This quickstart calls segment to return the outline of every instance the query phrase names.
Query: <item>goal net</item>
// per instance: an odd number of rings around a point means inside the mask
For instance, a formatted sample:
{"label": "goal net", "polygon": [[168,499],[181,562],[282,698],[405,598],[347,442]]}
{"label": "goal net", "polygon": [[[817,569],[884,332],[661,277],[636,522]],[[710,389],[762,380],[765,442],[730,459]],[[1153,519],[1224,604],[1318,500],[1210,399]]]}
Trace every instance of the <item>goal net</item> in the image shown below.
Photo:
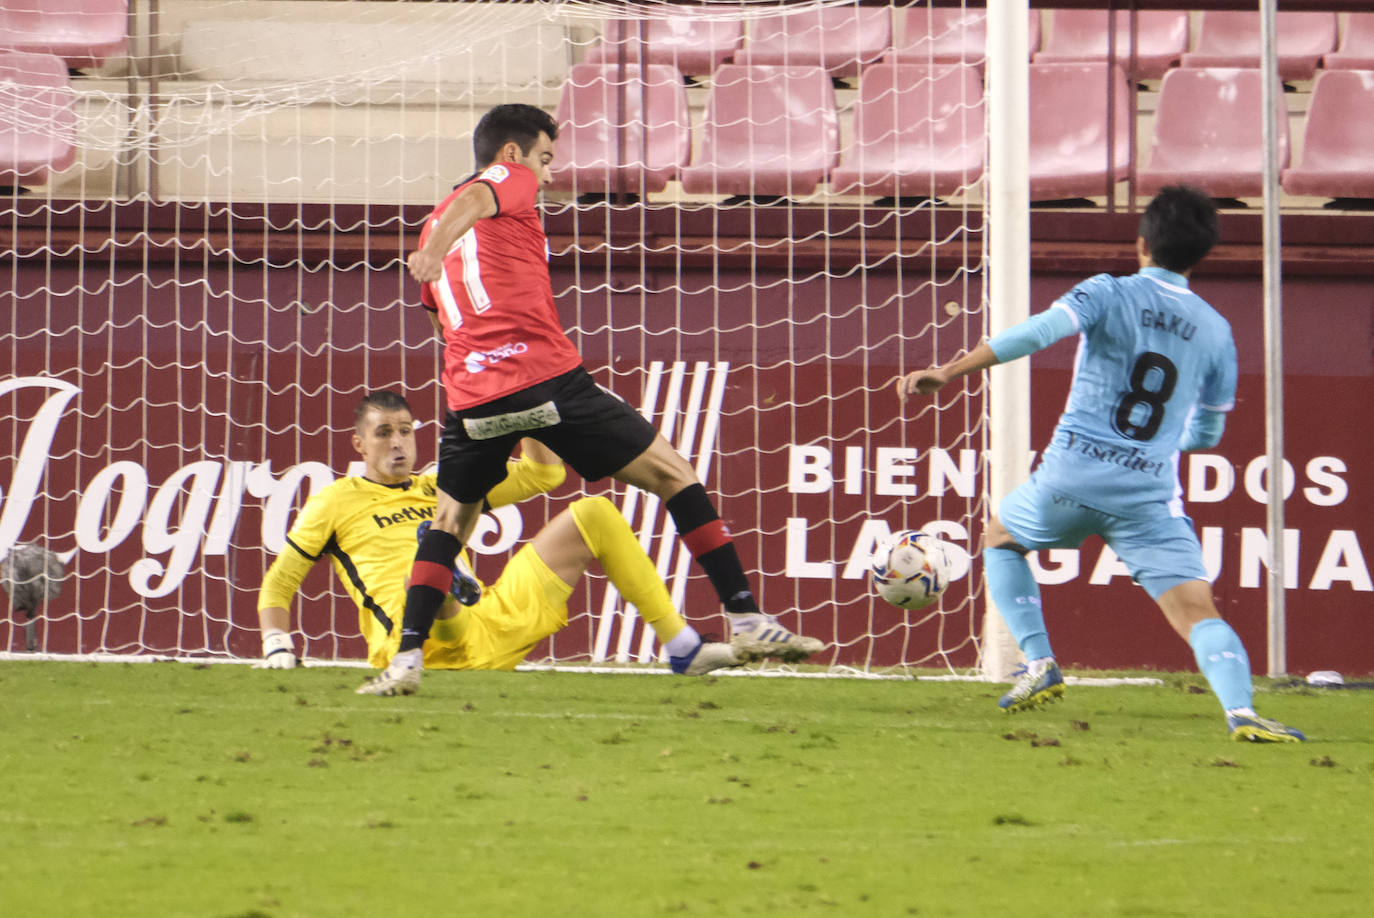
{"label": "goal net", "polygon": [[[977,669],[983,598],[970,558],[984,513],[987,397],[980,379],[901,409],[893,386],[899,374],[970,349],[986,332],[983,241],[984,136],[982,10],[833,3],[480,2],[476,3],[134,0],[26,0],[69,26],[0,54],[0,167],[8,286],[0,329],[0,556],[28,543],[53,551],[68,569],[59,595],[0,619],[0,651],[248,659],[259,655],[256,592],[297,510],[313,490],[362,468],[350,443],[353,404],[372,389],[406,395],[420,421],[421,465],[433,461],[443,402],[436,379],[441,350],[402,263],[428,210],[473,169],[472,125],[493,104],[525,101],[556,114],[561,124],[554,184],[542,196],[554,292],[567,329],[596,379],[638,407],[694,465],[728,524],[764,608],[831,647],[814,661],[837,672]],[[474,545],[479,576],[492,581],[506,556],[577,493],[607,493],[623,510],[687,618],[703,633],[727,630],[712,591],[653,496],[574,476],[555,494],[488,516]],[[654,638],[596,570],[575,591],[569,627],[535,650],[530,661],[656,661]],[[878,542],[899,529],[926,529],[960,546],[954,582],[937,607],[907,613],[873,597],[866,574]],[[325,563],[316,566],[294,605],[299,644],[312,660],[360,660],[357,612]]]}

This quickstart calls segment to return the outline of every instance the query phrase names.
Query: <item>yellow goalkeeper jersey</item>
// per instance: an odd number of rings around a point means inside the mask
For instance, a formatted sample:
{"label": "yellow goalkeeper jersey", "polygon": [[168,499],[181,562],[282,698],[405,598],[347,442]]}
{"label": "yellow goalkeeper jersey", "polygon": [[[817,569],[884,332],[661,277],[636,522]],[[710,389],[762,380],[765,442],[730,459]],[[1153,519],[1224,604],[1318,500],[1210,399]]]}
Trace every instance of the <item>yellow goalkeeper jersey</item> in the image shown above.
{"label": "yellow goalkeeper jersey", "polygon": [[[436,505],[436,475],[432,473],[412,476],[407,482],[386,486],[358,476],[340,479],[309,497],[287,535],[287,545],[264,577],[258,608],[278,606],[286,609],[315,561],[327,555],[340,581],[359,610],[359,628],[368,645],[369,663],[384,667],[395,647],[405,606],[405,580],[411,569],[417,545],[416,532],[421,522],[433,519]],[[557,487],[566,476],[563,464],[545,465],[521,458],[508,461],[508,477],[489,493],[488,505],[495,507],[517,502]]]}

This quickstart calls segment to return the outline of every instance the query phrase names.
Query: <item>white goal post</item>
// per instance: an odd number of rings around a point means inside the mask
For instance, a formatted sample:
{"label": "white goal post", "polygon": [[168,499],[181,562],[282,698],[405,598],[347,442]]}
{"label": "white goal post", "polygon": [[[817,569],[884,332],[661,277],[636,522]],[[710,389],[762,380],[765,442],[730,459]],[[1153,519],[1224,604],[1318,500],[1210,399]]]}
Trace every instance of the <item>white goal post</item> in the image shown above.
{"label": "white goal post", "polygon": [[[987,78],[989,163],[986,177],[988,240],[987,268],[990,336],[1027,318],[1030,310],[1029,89],[1028,0],[1009,0],[988,6],[988,53]],[[991,422],[988,487],[990,513],[1003,497],[1026,478],[1030,470],[1031,439],[1030,430],[1031,394],[1029,361],[1018,361],[989,374],[989,411]],[[1016,643],[997,611],[989,593],[985,593],[980,672],[993,680],[1008,680],[1020,657]]]}

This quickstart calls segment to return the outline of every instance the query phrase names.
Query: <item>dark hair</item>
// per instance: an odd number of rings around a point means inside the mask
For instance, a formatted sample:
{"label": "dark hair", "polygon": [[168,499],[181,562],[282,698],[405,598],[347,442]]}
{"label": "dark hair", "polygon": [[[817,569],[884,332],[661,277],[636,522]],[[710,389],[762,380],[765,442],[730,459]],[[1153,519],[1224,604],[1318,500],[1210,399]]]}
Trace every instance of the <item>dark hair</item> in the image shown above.
{"label": "dark hair", "polygon": [[556,139],[558,131],[557,124],[553,117],[542,109],[532,105],[515,103],[499,105],[488,111],[479,121],[475,129],[473,141],[476,166],[480,169],[494,162],[505,144],[513,141],[519,145],[523,155],[528,155],[542,133],[547,135],[551,140]]}
{"label": "dark hair", "polygon": [[362,398],[355,407],[354,418],[355,428],[359,426],[368,411],[375,408],[380,411],[393,411],[404,410],[410,414],[411,410],[407,400],[400,395],[388,390],[378,390],[370,393]]}
{"label": "dark hair", "polygon": [[1219,234],[1217,211],[1212,201],[1201,189],[1178,185],[1163,187],[1145,209],[1139,222],[1139,235],[1143,238],[1155,264],[1168,270],[1181,273],[1190,269],[1204,258],[1218,242]]}

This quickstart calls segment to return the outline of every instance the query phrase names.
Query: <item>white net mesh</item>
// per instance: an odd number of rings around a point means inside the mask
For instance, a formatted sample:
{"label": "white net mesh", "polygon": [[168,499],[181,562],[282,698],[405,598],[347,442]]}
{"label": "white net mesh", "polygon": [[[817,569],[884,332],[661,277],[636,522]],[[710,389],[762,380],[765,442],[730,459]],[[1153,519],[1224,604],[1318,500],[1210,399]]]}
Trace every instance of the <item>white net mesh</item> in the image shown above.
{"label": "white net mesh", "polygon": [[[892,386],[897,374],[971,346],[983,335],[981,11],[813,2],[778,11],[761,3],[472,3],[162,0],[125,5],[121,0],[7,0],[0,37],[0,166],[10,279],[0,320],[0,555],[21,542],[44,544],[69,564],[63,591],[35,612],[37,650],[255,657],[257,587],[305,495],[350,468],[352,405],[367,391],[389,387],[407,396],[422,421],[421,462],[433,460],[439,345],[401,265],[426,212],[472,169],[471,127],[491,104],[525,101],[559,114],[556,181],[543,200],[554,293],[569,331],[595,377],[644,411],[694,464],[729,525],[764,606],[795,628],[834,644],[819,662],[866,669],[976,666],[976,584],[964,564],[941,609],[909,614],[872,598],[864,575],[876,541],[891,530],[927,527],[968,549],[982,513],[985,396],[977,384],[900,412]],[[527,537],[576,490],[614,494],[685,612],[701,631],[724,631],[709,584],[684,552],[656,498],[582,482],[492,521],[480,543],[479,573],[492,580],[514,541]],[[531,659],[653,659],[652,639],[597,576],[574,594],[571,624]],[[320,564],[296,603],[310,657],[361,657],[355,609]],[[67,38],[26,34],[10,12],[27,3],[68,23]],[[28,613],[15,608],[0,626],[0,649],[23,649]]]}

